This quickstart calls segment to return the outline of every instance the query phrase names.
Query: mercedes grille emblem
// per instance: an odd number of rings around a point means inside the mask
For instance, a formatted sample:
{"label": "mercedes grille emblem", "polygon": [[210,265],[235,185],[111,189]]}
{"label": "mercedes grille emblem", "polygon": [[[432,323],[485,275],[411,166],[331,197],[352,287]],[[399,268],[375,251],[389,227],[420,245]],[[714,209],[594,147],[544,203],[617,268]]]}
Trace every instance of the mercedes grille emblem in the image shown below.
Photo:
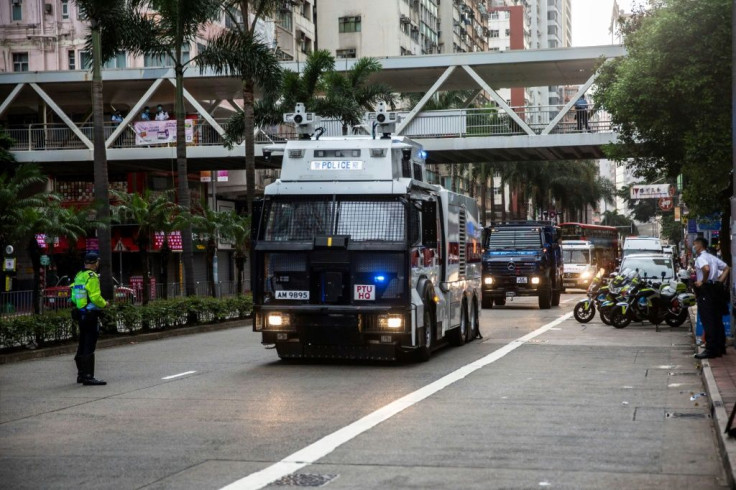
{"label": "mercedes grille emblem", "polygon": [[507,269],[510,271],[514,271],[515,269],[516,268],[514,263],[513,262],[509,262],[507,266]]}

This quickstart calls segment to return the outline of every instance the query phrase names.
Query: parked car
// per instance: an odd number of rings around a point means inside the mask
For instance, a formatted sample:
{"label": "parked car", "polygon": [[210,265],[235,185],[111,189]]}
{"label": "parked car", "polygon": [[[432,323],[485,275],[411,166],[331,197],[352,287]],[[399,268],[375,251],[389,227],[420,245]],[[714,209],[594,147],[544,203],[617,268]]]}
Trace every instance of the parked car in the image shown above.
{"label": "parked car", "polygon": [[637,270],[642,278],[662,278],[662,272],[665,272],[664,281],[676,278],[675,269],[673,259],[671,255],[662,253],[637,253],[624,256],[620,266],[620,270],[630,269],[631,270]]}

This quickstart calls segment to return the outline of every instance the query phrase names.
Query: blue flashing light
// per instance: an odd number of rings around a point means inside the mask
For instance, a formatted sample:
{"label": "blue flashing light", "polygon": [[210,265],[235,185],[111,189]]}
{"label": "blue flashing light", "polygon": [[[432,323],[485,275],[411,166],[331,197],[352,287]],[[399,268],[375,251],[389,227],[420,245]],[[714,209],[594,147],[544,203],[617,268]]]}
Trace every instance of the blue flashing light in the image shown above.
{"label": "blue flashing light", "polygon": [[384,283],[386,279],[387,278],[383,275],[378,275],[374,276],[374,282],[377,283]]}
{"label": "blue flashing light", "polygon": [[427,156],[428,158],[428,153],[424,150],[420,150],[418,153],[418,157],[423,160],[426,160]]}

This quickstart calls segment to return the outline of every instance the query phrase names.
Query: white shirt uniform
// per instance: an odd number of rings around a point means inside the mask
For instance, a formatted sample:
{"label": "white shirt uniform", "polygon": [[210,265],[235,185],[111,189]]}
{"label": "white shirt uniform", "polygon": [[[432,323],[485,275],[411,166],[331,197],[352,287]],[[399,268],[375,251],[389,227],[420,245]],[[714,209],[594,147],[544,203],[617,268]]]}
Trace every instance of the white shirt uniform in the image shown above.
{"label": "white shirt uniform", "polygon": [[[703,250],[697,258],[695,262],[696,276],[696,280],[704,282],[717,280],[723,270],[727,267],[726,263],[717,257]],[[707,278],[704,278],[703,269],[705,265],[709,265],[709,274]]]}

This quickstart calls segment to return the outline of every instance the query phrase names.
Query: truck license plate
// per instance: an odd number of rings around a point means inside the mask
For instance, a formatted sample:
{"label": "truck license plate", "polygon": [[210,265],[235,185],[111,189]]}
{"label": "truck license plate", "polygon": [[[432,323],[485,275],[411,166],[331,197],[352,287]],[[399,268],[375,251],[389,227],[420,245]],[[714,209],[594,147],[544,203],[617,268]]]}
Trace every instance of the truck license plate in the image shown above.
{"label": "truck license plate", "polygon": [[527,284],[528,280],[528,278],[526,277],[517,277],[517,283],[520,284]]}

